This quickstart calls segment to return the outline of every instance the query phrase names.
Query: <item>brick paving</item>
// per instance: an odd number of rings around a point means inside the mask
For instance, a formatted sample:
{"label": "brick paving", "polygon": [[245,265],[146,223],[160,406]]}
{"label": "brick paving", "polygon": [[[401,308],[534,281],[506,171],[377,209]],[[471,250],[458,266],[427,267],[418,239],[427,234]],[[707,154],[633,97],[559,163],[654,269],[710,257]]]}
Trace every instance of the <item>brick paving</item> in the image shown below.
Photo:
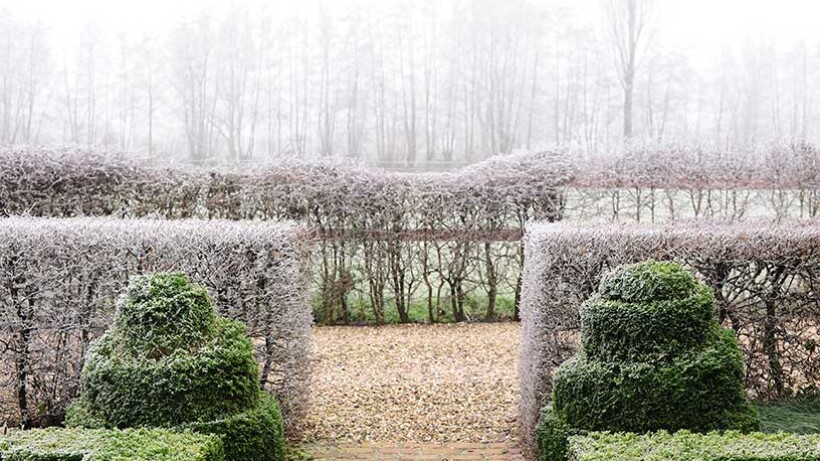
{"label": "brick paving", "polygon": [[409,461],[413,460],[426,461],[479,461],[483,460],[502,461],[525,461],[519,449],[506,443],[467,443],[415,444],[411,443],[395,444],[382,443],[380,444],[369,444],[309,445],[304,447],[305,451],[315,460],[340,461],[387,460]]}

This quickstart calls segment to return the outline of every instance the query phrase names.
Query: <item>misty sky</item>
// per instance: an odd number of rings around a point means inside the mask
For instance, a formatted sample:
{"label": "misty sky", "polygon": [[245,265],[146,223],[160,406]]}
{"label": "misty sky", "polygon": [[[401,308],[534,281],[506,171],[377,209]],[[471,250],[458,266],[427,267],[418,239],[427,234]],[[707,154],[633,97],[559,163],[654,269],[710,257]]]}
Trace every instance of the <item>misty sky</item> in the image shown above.
{"label": "misty sky", "polygon": [[[709,59],[727,47],[741,46],[746,41],[758,38],[775,39],[775,43],[786,46],[804,38],[810,43],[815,43],[820,36],[817,20],[820,15],[820,3],[816,0],[664,0],[662,7],[662,15],[656,23],[659,37],[669,46],[687,54],[696,61],[700,58]],[[340,10],[369,5],[374,2],[383,4],[385,0],[151,0],[128,1],[123,0],[0,0],[13,14],[21,19],[40,21],[49,29],[54,48],[59,57],[61,47],[72,47],[80,30],[89,23],[94,23],[103,32],[112,33],[122,31],[138,34],[167,30],[183,17],[205,11],[218,15],[226,6],[236,3],[246,4],[253,8],[265,8],[274,15],[285,16],[302,12],[310,13],[322,5],[329,9]],[[563,6],[573,11],[579,22],[594,22],[600,13],[599,0],[537,0],[538,4]]]}

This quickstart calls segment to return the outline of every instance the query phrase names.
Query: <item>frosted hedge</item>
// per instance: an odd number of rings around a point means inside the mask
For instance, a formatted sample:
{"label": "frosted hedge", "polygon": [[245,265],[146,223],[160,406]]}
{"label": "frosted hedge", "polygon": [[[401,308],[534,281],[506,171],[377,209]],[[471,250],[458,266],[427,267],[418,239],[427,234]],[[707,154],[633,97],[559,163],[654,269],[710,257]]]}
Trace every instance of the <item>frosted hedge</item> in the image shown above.
{"label": "frosted hedge", "polygon": [[287,223],[209,221],[122,220],[93,218],[48,219],[40,218],[0,218],[0,406],[0,417],[25,424],[45,424],[59,421],[69,400],[77,395],[83,357],[90,341],[110,324],[116,299],[133,275],[150,272],[181,271],[208,288],[218,312],[247,324],[262,371],[262,384],[280,399],[287,422],[292,424],[304,411],[309,373],[311,311],[304,258],[308,245],[303,228]]}
{"label": "frosted hedge", "polygon": [[315,229],[320,241],[311,264],[321,298],[320,320],[330,323],[347,321],[349,298],[354,294],[367,300],[377,321],[384,319],[386,306],[393,305],[405,321],[412,301],[424,300],[430,313],[452,309],[455,318],[462,321],[468,291],[484,286],[491,304],[500,290],[517,291],[522,252],[518,242],[527,219],[559,219],[562,205],[556,187],[570,179],[562,161],[552,153],[502,157],[452,173],[414,174],[384,171],[354,164],[325,161],[312,163],[284,161],[255,167],[253,171],[207,170],[139,162],[124,155],[102,154],[87,151],[20,149],[0,151],[0,213],[50,216],[107,215],[125,218],[142,217],[224,219],[302,220]]}
{"label": "frosted hedge", "polygon": [[738,153],[689,145],[652,147],[628,146],[607,153],[566,150],[500,156],[454,172],[413,174],[387,171],[330,160],[309,162],[286,160],[239,169],[199,169],[138,161],[128,156],[78,150],[0,149],[0,214],[50,216],[106,215],[131,218],[140,217],[223,219],[300,220],[315,228],[320,238],[310,264],[318,294],[318,321],[325,323],[357,321],[365,309],[379,323],[391,308],[406,322],[412,305],[424,305],[432,322],[446,309],[454,320],[465,320],[469,298],[487,300],[484,317],[493,319],[497,297],[504,295],[519,301],[521,268],[525,257],[519,241],[527,220],[618,221],[662,222],[694,219],[740,221],[755,218],[775,220],[820,217],[820,150],[809,144],[792,142]]}
{"label": "frosted hedge", "polygon": [[794,142],[744,151],[730,151],[711,149],[696,145],[673,145],[649,147],[634,146],[603,153],[575,152],[567,155],[572,178],[563,190],[566,196],[565,218],[577,220],[657,222],[683,220],[717,220],[734,221],[752,218],[781,220],[789,218],[820,218],[820,151],[813,144]]}
{"label": "frosted hedge", "polygon": [[759,223],[736,224],[694,223],[673,226],[632,224],[579,226],[564,224],[530,224],[525,237],[525,264],[522,291],[522,343],[520,351],[520,413],[525,437],[530,444],[539,411],[550,399],[552,371],[577,350],[580,330],[578,306],[596,289],[603,271],[614,266],[649,259],[679,261],[714,289],[719,320],[737,333],[745,358],[745,386],[749,394],[761,398],[775,398],[820,381],[820,350],[817,333],[820,321],[820,222],[804,221],[798,223],[774,225]]}

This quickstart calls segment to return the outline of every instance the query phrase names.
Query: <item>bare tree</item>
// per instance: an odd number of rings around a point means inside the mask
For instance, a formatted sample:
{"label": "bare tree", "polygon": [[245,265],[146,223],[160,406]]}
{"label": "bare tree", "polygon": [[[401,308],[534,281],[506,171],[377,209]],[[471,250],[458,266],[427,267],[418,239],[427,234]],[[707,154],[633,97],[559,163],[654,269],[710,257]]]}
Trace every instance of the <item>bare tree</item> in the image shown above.
{"label": "bare tree", "polygon": [[652,18],[655,0],[605,0],[604,4],[609,32],[615,52],[618,75],[623,91],[623,137],[626,141],[633,137],[633,104],[635,77],[639,59],[647,34],[647,28]]}

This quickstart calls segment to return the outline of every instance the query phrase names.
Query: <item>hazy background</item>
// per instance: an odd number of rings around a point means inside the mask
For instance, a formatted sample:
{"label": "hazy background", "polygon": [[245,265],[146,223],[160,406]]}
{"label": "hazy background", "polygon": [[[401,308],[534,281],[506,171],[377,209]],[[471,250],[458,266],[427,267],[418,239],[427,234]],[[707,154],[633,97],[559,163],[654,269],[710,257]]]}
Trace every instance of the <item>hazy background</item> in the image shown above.
{"label": "hazy background", "polygon": [[[397,168],[446,168],[480,160],[495,153],[564,146],[600,149],[631,143],[695,142],[733,150],[794,138],[819,140],[820,103],[816,82],[820,77],[820,4],[810,0],[595,0],[237,1],[112,1],[0,0],[0,144],[78,145],[195,162],[261,161],[282,155],[354,157]],[[618,56],[632,48],[635,60],[629,66]],[[628,10],[635,12],[630,28]]]}

